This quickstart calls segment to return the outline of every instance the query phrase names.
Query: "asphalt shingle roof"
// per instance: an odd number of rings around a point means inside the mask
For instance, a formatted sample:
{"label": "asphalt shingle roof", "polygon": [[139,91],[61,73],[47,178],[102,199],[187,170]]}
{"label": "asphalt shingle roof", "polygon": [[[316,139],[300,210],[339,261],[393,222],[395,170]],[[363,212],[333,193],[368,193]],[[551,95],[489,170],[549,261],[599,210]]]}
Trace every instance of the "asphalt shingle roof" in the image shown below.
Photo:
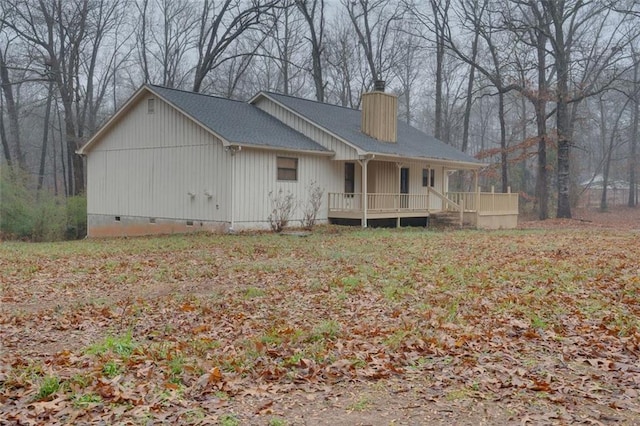
{"label": "asphalt shingle roof", "polygon": [[324,128],[368,153],[416,158],[435,159],[481,164],[478,160],[439,140],[399,120],[397,131],[397,143],[382,142],[361,132],[361,111],[357,110],[265,91],[264,94],[298,113],[311,121]]}
{"label": "asphalt shingle roof", "polygon": [[[151,90],[205,126],[231,143],[285,149],[324,152],[330,151],[252,104],[208,95],[167,88],[161,86],[149,85]],[[437,159],[475,164],[481,164],[478,160],[401,121],[398,121],[398,143],[382,142],[361,132],[361,111],[270,92],[262,92],[268,97],[282,104],[316,124],[343,139],[366,153],[414,158]]]}
{"label": "asphalt shingle roof", "polygon": [[181,110],[188,114],[202,124],[231,143],[286,149],[325,152],[330,152],[327,149],[251,104],[244,102],[152,85],[148,85],[151,90]]}

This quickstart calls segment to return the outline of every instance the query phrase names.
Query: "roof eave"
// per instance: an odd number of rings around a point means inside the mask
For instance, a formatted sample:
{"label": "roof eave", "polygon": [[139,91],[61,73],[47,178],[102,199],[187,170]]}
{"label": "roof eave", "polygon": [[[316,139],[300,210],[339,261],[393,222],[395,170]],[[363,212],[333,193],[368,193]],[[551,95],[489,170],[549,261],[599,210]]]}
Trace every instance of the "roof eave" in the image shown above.
{"label": "roof eave", "polygon": [[480,169],[489,165],[488,163],[479,163],[462,161],[450,159],[431,157],[420,157],[404,156],[396,154],[392,154],[377,152],[367,152],[363,155],[370,155],[376,158],[384,158],[384,157],[401,160],[406,160],[418,162],[442,164],[445,165],[449,164],[454,165],[459,168],[470,169]]}
{"label": "roof eave", "polygon": [[230,146],[237,146],[242,148],[246,148],[266,151],[283,152],[292,152],[304,154],[309,154],[314,155],[331,157],[335,155],[335,151],[323,151],[291,148],[260,145],[253,144],[241,142],[229,142]]}

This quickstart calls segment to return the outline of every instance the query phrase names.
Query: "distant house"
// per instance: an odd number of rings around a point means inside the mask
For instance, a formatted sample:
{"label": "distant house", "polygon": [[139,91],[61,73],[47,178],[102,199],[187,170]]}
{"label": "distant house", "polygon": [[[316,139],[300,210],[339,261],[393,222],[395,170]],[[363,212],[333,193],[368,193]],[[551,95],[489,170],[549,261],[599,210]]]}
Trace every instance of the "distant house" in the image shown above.
{"label": "distant house", "polygon": [[[590,178],[585,180],[580,183],[581,190],[578,202],[578,206],[583,208],[600,207],[604,190],[604,177],[600,173]],[[624,180],[617,180],[609,178],[606,187],[606,193],[607,205],[610,207],[625,205],[628,203],[630,187],[629,182]]]}
{"label": "distant house", "polygon": [[[324,190],[324,199],[317,218],[321,222],[347,221],[366,226],[376,219],[403,220],[407,218],[427,218],[436,213],[449,211],[482,228],[511,228],[517,224],[517,194],[448,193],[448,173],[455,170],[468,170],[475,174],[484,164],[404,123],[397,120],[397,98],[380,90],[363,95],[363,111],[262,91],[248,102],[243,102],[145,84],[126,103],[78,152],[87,158],[88,236],[106,236],[182,232],[205,229],[220,231],[269,228],[268,218],[272,209],[269,196],[281,190],[304,203],[312,182]],[[302,216],[298,207],[289,223],[295,224]]]}

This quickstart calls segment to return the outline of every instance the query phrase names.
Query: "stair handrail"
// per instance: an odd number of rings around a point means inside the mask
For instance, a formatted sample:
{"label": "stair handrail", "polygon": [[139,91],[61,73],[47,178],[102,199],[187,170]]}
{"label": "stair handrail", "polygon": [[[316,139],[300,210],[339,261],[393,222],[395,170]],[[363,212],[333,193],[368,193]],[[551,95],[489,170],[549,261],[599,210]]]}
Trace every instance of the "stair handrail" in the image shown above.
{"label": "stair handrail", "polygon": [[459,217],[460,227],[463,228],[464,216],[464,200],[461,200],[460,204],[457,203],[451,200],[443,194],[431,187],[428,187],[428,190],[442,200],[445,204],[453,206],[455,210],[459,211]]}
{"label": "stair handrail", "polygon": [[435,189],[431,187],[429,187],[429,192],[433,193],[435,195],[439,198],[444,202],[452,206],[457,210],[461,210],[461,206],[457,203],[453,201]]}

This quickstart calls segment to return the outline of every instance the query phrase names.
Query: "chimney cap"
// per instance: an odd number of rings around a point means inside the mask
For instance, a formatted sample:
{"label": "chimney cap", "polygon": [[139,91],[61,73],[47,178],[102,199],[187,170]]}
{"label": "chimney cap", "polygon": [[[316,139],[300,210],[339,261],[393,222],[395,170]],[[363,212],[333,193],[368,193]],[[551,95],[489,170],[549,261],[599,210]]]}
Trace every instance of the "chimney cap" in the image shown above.
{"label": "chimney cap", "polygon": [[377,79],[373,81],[374,85],[374,91],[384,92],[386,83],[385,80]]}

